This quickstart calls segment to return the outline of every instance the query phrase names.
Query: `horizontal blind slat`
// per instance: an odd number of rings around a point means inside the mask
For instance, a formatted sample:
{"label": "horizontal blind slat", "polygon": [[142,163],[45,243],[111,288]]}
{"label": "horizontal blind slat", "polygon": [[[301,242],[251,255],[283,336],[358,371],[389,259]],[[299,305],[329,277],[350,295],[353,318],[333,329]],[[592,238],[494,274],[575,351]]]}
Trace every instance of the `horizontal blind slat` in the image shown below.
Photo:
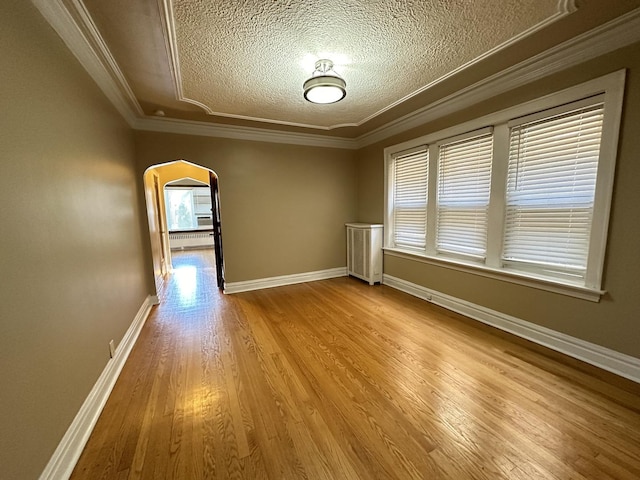
{"label": "horizontal blind slat", "polygon": [[439,146],[437,227],[436,246],[439,252],[485,257],[486,252],[487,224],[487,212],[490,194],[493,141],[492,133],[482,135]]}
{"label": "horizontal blind slat", "polygon": [[599,104],[527,124],[514,126],[511,130],[507,186],[503,261],[536,264],[561,271],[584,272],[586,268],[592,219],[603,116],[603,106]]}
{"label": "horizontal blind slat", "polygon": [[424,148],[404,154],[400,153],[394,157],[393,200],[393,242],[395,246],[413,248],[425,248],[428,177],[428,150]]}

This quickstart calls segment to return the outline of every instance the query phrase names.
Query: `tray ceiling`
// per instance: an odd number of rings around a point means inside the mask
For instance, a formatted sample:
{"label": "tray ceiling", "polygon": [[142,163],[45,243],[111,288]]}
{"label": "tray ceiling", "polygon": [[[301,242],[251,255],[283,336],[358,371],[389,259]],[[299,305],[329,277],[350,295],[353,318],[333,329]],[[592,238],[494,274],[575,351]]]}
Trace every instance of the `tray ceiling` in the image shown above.
{"label": "tray ceiling", "polygon": [[[245,116],[249,118],[327,128],[358,125],[445,75],[524,32],[535,28],[558,14],[558,0],[477,0],[471,10],[468,0],[443,2],[438,0],[367,2],[352,2],[341,0],[296,0],[277,2],[252,2],[193,0],[174,0],[165,2],[171,10],[175,30],[176,72],[181,78],[183,98],[196,101],[213,114]],[[321,106],[306,102],[302,95],[302,84],[312,71],[318,58],[330,58],[347,83],[347,97],[337,104]]]}
{"label": "tray ceiling", "polygon": [[[636,7],[639,0],[613,0],[606,5],[594,0],[538,0],[388,0],[382,1],[346,0],[244,0],[59,0],[65,7],[140,118],[162,114],[166,118],[347,136],[359,135],[436,99],[438,95],[459,89],[544,50]],[[310,104],[303,99],[302,85],[319,58],[330,58],[347,83],[347,96],[342,102],[329,105]]]}

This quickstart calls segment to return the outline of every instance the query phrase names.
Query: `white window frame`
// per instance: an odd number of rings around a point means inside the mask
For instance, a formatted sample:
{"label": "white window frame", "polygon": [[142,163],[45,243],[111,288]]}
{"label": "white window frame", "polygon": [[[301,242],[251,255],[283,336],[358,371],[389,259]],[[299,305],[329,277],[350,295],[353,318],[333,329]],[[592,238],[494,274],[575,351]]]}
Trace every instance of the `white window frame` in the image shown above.
{"label": "white window frame", "polygon": [[[605,292],[601,289],[616,161],[626,73],[624,69],[561,91],[433,133],[389,147],[384,149],[385,163],[385,240],[384,249],[386,254],[507,281],[597,302]],[[604,115],[587,269],[584,280],[578,281],[539,274],[521,269],[515,270],[501,263],[504,223],[506,185],[509,151],[509,124],[517,119],[598,95],[604,95]],[[436,224],[436,197],[438,177],[438,145],[460,135],[471,134],[484,128],[493,128],[493,158],[491,176],[491,189],[488,218],[487,249],[486,259],[474,260],[437,253],[435,246]],[[427,220],[427,244],[424,251],[406,250],[394,246],[391,218],[393,214],[392,179],[390,174],[394,155],[421,145],[429,145],[429,192]]]}

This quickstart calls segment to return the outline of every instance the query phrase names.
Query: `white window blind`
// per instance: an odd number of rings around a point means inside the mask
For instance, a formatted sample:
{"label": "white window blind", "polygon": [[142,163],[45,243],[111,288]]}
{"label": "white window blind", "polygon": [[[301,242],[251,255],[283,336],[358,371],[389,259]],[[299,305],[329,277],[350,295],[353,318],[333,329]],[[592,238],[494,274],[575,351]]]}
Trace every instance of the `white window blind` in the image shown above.
{"label": "white window blind", "polygon": [[476,274],[593,301],[601,299],[604,268],[626,73],[621,70],[561,91],[392,146],[385,148],[385,254]]}
{"label": "white window blind", "polygon": [[439,149],[438,170],[437,235],[436,248],[439,253],[452,253],[484,258],[486,254],[487,224],[487,215],[490,196],[493,136],[491,132],[441,145]]}
{"label": "white window blind", "polygon": [[597,104],[580,108],[576,110],[514,126],[511,130],[508,172],[503,259],[506,263],[528,264],[546,271],[564,272],[579,277],[584,277],[587,266],[603,118],[604,105]]}
{"label": "white window blind", "polygon": [[426,230],[428,173],[428,151],[426,147],[415,149],[397,154],[393,159],[393,241],[396,246],[400,247],[425,250]]}

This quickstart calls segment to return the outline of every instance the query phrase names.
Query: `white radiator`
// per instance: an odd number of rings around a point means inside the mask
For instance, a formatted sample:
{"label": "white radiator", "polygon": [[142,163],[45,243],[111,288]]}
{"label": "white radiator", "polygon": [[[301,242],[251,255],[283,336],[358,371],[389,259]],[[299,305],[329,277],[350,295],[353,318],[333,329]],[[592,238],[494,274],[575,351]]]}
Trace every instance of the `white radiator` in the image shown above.
{"label": "white radiator", "polygon": [[213,237],[210,231],[195,231],[193,232],[189,232],[169,233],[169,240],[170,248],[173,250],[189,248],[198,248],[213,247]]}
{"label": "white radiator", "polygon": [[374,224],[350,223],[345,225],[347,226],[347,266],[348,274],[367,281],[372,285],[377,282],[382,282],[382,225]]}

